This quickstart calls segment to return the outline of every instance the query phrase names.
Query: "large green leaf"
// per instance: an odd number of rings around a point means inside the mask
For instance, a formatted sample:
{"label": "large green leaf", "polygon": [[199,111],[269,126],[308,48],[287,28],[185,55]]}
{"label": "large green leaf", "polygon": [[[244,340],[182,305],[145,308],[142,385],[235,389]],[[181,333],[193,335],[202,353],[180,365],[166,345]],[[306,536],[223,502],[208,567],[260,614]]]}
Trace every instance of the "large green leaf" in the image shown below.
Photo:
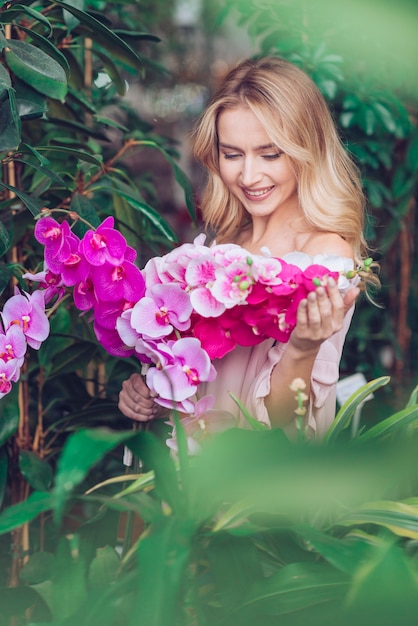
{"label": "large green leaf", "polygon": [[374,524],[385,527],[397,535],[414,539],[418,539],[418,502],[415,498],[415,500],[403,502],[391,501],[385,501],[369,502],[345,515],[338,520],[337,525],[350,526],[369,524]]}
{"label": "large green leaf", "polygon": [[66,58],[62,52],[55,46],[53,42],[38,33],[32,29],[27,28],[23,25],[19,23],[19,28],[24,31],[30,36],[34,43],[42,50],[56,61],[63,68],[67,74],[70,74],[70,67],[68,62]]}
{"label": "large green leaf", "polygon": [[154,523],[140,541],[137,552],[138,566],[138,587],[131,616],[129,622],[129,626],[137,626],[139,614],[143,624],[155,626],[166,626],[177,622],[178,609],[182,607],[181,592],[185,590],[185,574],[192,548],[195,528],[190,520],[169,516],[161,516],[159,523]]}
{"label": "large green leaf", "polygon": [[296,613],[307,609],[311,610],[318,605],[335,601],[341,601],[349,589],[349,578],[326,564],[302,562],[285,565],[279,571],[263,581],[255,584],[253,591],[248,599],[244,599],[242,607],[244,611],[253,604],[257,605],[259,614],[276,615],[285,615],[291,613]]}
{"label": "large green leaf", "polygon": [[0,534],[3,534],[15,529],[32,520],[40,514],[52,508],[53,504],[53,499],[50,493],[44,492],[38,492],[36,491],[31,493],[27,500],[6,508],[0,515]]}
{"label": "large green leaf", "polygon": [[60,0],[55,0],[57,4],[76,17],[80,23],[87,27],[91,38],[102,43],[105,48],[120,56],[125,62],[134,67],[142,66],[142,61],[135,51],[118,36],[101,22],[88,13]]}
{"label": "large green leaf", "polygon": [[9,40],[8,45],[4,52],[6,61],[9,68],[22,80],[38,91],[50,97],[63,101],[67,92],[67,81],[66,74],[61,65],[59,64],[46,53],[32,45],[22,41]]}
{"label": "large green leaf", "polygon": [[33,488],[38,491],[47,491],[51,485],[53,476],[52,469],[50,465],[39,457],[36,453],[25,450],[20,450],[19,457],[19,467],[22,474],[30,485]]}
{"label": "large green leaf", "polygon": [[80,555],[73,556],[68,538],[62,537],[59,544],[52,567],[51,604],[50,606],[53,616],[58,623],[63,623],[64,620],[72,615],[83,602],[87,594],[86,565]]}
{"label": "large green leaf", "polygon": [[54,497],[54,515],[56,520],[60,521],[66,501],[76,487],[84,480],[91,468],[109,452],[122,443],[135,436],[136,432],[122,431],[117,432],[104,428],[83,429],[73,434],[67,439],[58,463],[53,493]]}

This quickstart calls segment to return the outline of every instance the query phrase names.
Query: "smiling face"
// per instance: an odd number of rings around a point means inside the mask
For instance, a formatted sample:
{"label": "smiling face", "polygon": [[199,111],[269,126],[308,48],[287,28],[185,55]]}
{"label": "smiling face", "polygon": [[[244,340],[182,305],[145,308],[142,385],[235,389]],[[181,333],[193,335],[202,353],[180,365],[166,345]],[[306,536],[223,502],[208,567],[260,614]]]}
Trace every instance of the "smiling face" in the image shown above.
{"label": "smiling face", "polygon": [[299,205],[297,191],[297,181],[288,156],[273,144],[262,124],[251,110],[243,105],[221,111],[218,120],[219,160],[220,176],[232,194],[236,196],[253,219],[259,217],[268,217],[285,208],[299,212]]}

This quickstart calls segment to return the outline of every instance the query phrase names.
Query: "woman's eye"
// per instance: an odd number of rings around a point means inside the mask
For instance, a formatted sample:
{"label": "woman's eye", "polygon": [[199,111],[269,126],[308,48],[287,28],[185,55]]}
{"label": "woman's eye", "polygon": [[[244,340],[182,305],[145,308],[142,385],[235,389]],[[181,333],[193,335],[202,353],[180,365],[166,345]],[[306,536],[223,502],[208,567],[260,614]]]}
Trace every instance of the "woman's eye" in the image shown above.
{"label": "woman's eye", "polygon": [[234,159],[239,158],[240,155],[235,153],[226,153],[223,155],[225,159]]}
{"label": "woman's eye", "polygon": [[276,152],[278,153],[270,154],[263,155],[263,158],[269,160],[274,160],[280,158],[280,156],[284,153],[280,152]]}

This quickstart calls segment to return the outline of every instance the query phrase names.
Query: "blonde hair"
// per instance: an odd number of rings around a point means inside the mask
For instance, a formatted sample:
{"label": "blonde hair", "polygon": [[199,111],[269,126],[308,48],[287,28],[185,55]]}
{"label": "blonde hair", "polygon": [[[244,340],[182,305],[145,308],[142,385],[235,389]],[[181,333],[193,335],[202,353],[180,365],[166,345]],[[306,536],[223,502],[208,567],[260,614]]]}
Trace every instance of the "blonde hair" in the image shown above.
{"label": "blonde hair", "polygon": [[298,195],[301,209],[306,219],[316,230],[337,233],[347,241],[352,247],[356,261],[360,263],[366,252],[366,244],[363,234],[365,201],[358,170],[343,146],[324,98],[312,80],[295,65],[277,57],[265,57],[254,60],[246,60],[230,71],[204,111],[193,133],[194,155],[207,168],[208,177],[201,203],[202,215],[207,227],[213,229],[218,241],[228,241],[248,223],[248,216],[242,205],[223,183],[219,173],[219,155],[217,129],[218,118],[222,111],[242,105],[246,106],[256,115],[274,144],[287,154],[294,170],[298,183]]}

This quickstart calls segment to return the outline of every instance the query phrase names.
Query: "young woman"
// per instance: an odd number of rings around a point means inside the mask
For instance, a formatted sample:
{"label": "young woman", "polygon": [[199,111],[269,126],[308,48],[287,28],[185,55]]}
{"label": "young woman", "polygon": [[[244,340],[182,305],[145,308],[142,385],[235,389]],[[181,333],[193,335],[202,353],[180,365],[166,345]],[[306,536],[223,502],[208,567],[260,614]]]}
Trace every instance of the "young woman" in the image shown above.
{"label": "young woman", "polygon": [[[291,63],[275,57],[244,61],[228,74],[205,110],[194,132],[194,154],[207,170],[208,178],[202,201],[202,215],[208,231],[213,232],[217,243],[235,243],[256,254],[267,248],[275,258],[297,250],[311,255],[324,254],[348,257],[361,264],[367,246],[363,237],[364,199],[357,170],[342,145],[324,99],[311,79]],[[329,280],[326,287],[320,287],[299,304],[297,324],[286,345],[270,340],[252,347],[238,347],[214,364],[218,373],[214,382],[200,385],[199,396],[213,394],[216,398],[215,408],[232,413],[238,421],[245,422],[229,392],[235,395],[254,417],[270,426],[283,428],[291,435],[295,427],[295,393],[289,387],[296,378],[305,380],[308,403],[305,419],[306,432],[321,437],[335,416],[335,394],[342,348],[359,290],[353,286],[343,298],[333,280]],[[147,421],[161,415],[161,408],[156,405],[140,374],[135,374],[123,384],[118,407],[128,417],[141,421]]]}

